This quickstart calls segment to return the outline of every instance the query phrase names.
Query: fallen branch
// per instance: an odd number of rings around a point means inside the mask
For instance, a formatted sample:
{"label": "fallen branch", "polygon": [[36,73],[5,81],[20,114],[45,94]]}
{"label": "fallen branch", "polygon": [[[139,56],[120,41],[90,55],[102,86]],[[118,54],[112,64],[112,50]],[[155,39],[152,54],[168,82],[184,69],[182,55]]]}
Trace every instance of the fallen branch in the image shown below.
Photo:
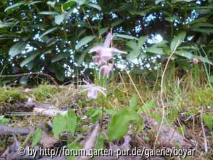
{"label": "fallen branch", "polygon": [[26,128],[19,128],[13,127],[9,127],[5,125],[0,125],[0,134],[10,133],[21,134],[26,135],[30,133],[30,130]]}
{"label": "fallen branch", "polygon": [[51,80],[55,85],[58,89],[59,87],[59,85],[58,84],[53,77],[47,74],[43,73],[42,73],[36,72],[38,73],[25,73],[21,74],[9,75],[0,75],[0,78],[13,78],[25,76],[30,76],[34,75],[41,76],[45,76]]}
{"label": "fallen branch", "polygon": [[55,117],[58,113],[62,115],[68,114],[67,113],[67,111],[63,111],[54,109],[48,109],[38,108],[34,108],[33,112],[35,115],[39,115],[51,117]]}

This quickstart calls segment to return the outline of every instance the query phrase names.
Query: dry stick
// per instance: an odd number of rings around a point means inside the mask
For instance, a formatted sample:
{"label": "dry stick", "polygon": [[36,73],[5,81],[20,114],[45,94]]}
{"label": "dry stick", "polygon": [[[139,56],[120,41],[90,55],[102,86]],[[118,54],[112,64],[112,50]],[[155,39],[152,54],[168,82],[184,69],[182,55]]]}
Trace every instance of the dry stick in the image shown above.
{"label": "dry stick", "polygon": [[9,75],[0,75],[0,78],[12,78],[26,76],[36,75],[45,76],[49,78],[55,85],[58,89],[59,87],[59,86],[57,82],[56,82],[54,78],[47,74],[43,73],[25,73],[21,74]]}
{"label": "dry stick", "polygon": [[94,31],[91,26],[89,19],[88,19],[85,11],[82,7],[82,10],[84,14],[86,17],[87,22],[93,34],[94,35],[95,35]]}
{"label": "dry stick", "polygon": [[126,91],[126,95],[129,100],[129,96],[128,91],[123,78],[120,72],[119,71],[119,75],[122,81],[122,82],[124,85]]}
{"label": "dry stick", "polygon": [[127,73],[127,69],[126,72],[131,82],[130,85],[132,83],[140,99],[143,104],[144,106],[145,104],[145,103],[140,94],[132,79],[128,72]]}
{"label": "dry stick", "polygon": [[155,150],[155,146],[157,141],[159,137],[159,133],[163,124],[163,122],[165,115],[165,107],[166,107],[163,100],[163,91],[164,93],[163,86],[163,82],[166,70],[168,67],[168,65],[171,59],[177,48],[179,44],[179,39],[174,49],[171,53],[171,54],[168,59],[163,72],[161,80],[161,87],[160,98],[163,108],[163,113],[161,123],[158,130],[154,144],[154,148]]}
{"label": "dry stick", "polygon": [[208,152],[207,139],[206,141],[205,131],[203,123],[203,108],[202,106],[202,110],[200,114],[201,124],[203,134],[204,142],[204,146],[205,152]]}

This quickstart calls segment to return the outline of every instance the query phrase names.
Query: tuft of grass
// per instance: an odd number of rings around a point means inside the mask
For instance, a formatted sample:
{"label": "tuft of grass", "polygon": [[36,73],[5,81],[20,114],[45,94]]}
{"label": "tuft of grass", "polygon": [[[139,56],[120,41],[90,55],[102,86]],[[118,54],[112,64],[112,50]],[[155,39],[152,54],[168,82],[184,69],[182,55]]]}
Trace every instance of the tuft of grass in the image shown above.
{"label": "tuft of grass", "polygon": [[22,89],[18,88],[0,88],[0,94],[1,92],[0,97],[0,102],[7,102],[11,103],[16,101],[18,100],[22,100],[26,98],[24,94],[22,94],[23,87]]}
{"label": "tuft of grass", "polygon": [[33,89],[32,92],[35,97],[36,100],[40,102],[44,101],[49,98],[53,98],[53,97],[56,93],[57,92],[57,88],[55,86],[49,85],[43,84],[45,85],[41,85],[36,88]]}

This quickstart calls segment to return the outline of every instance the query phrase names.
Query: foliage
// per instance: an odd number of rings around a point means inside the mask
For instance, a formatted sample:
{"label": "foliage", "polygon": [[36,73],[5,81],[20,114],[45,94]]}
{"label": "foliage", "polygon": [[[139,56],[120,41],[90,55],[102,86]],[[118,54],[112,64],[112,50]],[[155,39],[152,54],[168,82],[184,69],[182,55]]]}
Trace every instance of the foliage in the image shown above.
{"label": "foliage", "polygon": [[[128,60],[125,63],[129,69],[133,69],[132,65],[142,70],[146,68],[146,63],[150,64],[151,69],[159,65],[153,63],[152,58],[157,56],[157,61],[159,63],[169,56],[176,46],[178,49],[174,57],[179,66],[187,68],[187,64],[190,64],[193,58],[197,58],[202,62],[212,64],[212,48],[211,50],[213,27],[211,10],[212,12],[212,1],[184,1],[186,0],[170,1],[159,0],[153,1],[145,1],[141,0],[131,1],[97,1],[97,2],[89,0],[75,1],[70,0],[50,1],[45,0],[35,1],[25,1],[17,0],[5,1],[0,1],[0,35],[1,43],[0,56],[3,61],[0,64],[0,70],[2,70],[2,74],[6,74],[26,72],[33,71],[31,72],[41,71],[55,76],[58,80],[63,81],[72,74],[84,70],[84,75],[90,75],[90,71],[91,67],[88,67],[92,59],[92,54],[87,54],[87,50],[101,42],[107,31],[111,28],[117,41],[112,45],[121,47],[123,50],[127,50],[129,54],[122,56],[123,60]],[[160,43],[155,44],[154,39],[156,35],[160,35],[164,40]],[[201,45],[206,54],[199,52]],[[187,63],[181,63],[179,62],[188,59]],[[143,63],[135,64],[135,60]],[[117,63],[122,59],[117,58]]]}
{"label": "foliage", "polygon": [[40,127],[36,129],[34,134],[32,138],[32,142],[31,147],[34,148],[37,144],[37,142],[38,144],[42,136],[42,131]]}
{"label": "foliage", "polygon": [[71,132],[72,136],[75,132],[75,130],[77,126],[77,118],[75,112],[72,110],[70,110],[66,115],[62,115],[58,114],[53,120],[53,132],[55,136],[59,136],[60,133],[67,131]]}
{"label": "foliage", "polygon": [[3,117],[5,116],[0,116],[0,125],[5,125],[9,123],[10,119]]}

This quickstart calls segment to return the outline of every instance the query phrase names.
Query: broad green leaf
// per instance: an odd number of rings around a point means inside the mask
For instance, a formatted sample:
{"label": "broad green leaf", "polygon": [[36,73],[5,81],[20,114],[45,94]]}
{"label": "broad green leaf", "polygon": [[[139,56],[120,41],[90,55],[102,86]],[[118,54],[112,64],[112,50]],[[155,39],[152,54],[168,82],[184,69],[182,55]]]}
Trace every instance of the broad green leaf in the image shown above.
{"label": "broad green leaf", "polygon": [[141,53],[140,50],[137,49],[132,51],[127,55],[127,60],[131,61],[132,63],[133,61],[134,59],[135,61],[136,57],[137,59],[140,54]]}
{"label": "broad green leaf", "polygon": [[55,71],[56,78],[60,81],[63,82],[65,77],[64,76],[64,72],[61,68],[57,67]]}
{"label": "broad green leaf", "polygon": [[[78,151],[81,151],[79,150],[83,148],[76,142],[71,142],[73,143],[68,144],[67,148],[75,152],[76,153],[81,153]],[[71,156],[67,156],[67,160],[75,160],[77,155],[75,157],[75,154],[72,154],[72,156],[70,155]]]}
{"label": "broad green leaf", "polygon": [[21,2],[17,3],[8,7],[3,11],[7,12],[9,10],[13,9],[14,10],[18,8],[20,6],[26,3],[27,2]]}
{"label": "broad green leaf", "polygon": [[52,59],[52,63],[58,62],[59,61],[71,55],[69,54],[60,54],[56,55],[56,57]]}
{"label": "broad green leaf", "polygon": [[138,99],[137,95],[133,95],[130,100],[130,104],[128,105],[130,105],[130,109],[133,111],[137,111],[136,110],[138,106]]}
{"label": "broad green leaf", "polygon": [[178,48],[178,47],[184,40],[186,36],[186,32],[182,32],[175,37],[173,39],[171,43],[170,48],[171,52],[175,52],[173,51]]}
{"label": "broad green leaf", "polygon": [[38,3],[42,3],[42,1],[35,1],[33,2],[28,2],[27,5],[30,5],[28,6],[33,5]]}
{"label": "broad green leaf", "polygon": [[145,42],[147,40],[148,36],[142,36],[144,37],[140,37],[138,41],[138,47],[142,47],[142,46]]}
{"label": "broad green leaf", "polygon": [[60,28],[56,27],[53,27],[55,28],[52,28],[44,32],[40,37],[41,38],[46,35],[50,33],[55,31],[56,30]]}
{"label": "broad green leaf", "polygon": [[176,51],[175,54],[186,58],[188,59],[192,59],[194,56],[191,52],[185,51]]}
{"label": "broad green leaf", "polygon": [[26,65],[30,62],[34,60],[40,53],[39,51],[34,51],[36,52],[29,53],[27,53],[31,55],[25,59],[25,60],[21,62],[20,66],[22,67]]}
{"label": "broad green leaf", "polygon": [[149,102],[145,104],[139,109],[137,113],[148,113],[151,109],[152,108],[156,107],[155,106],[155,105],[152,101],[150,102]]}
{"label": "broad green leaf", "polygon": [[174,17],[166,17],[165,20],[171,22],[173,22],[179,18],[176,16],[172,16]]}
{"label": "broad green leaf", "polygon": [[135,113],[130,111],[126,109],[124,109],[118,112],[118,113],[114,115],[110,122],[109,126],[108,133],[109,142],[114,141],[112,140],[118,139],[122,137],[127,134],[129,123],[129,122],[133,120],[137,120],[138,117],[137,116]]}
{"label": "broad green leaf", "polygon": [[13,46],[11,47],[9,51],[9,55],[13,57],[19,54],[23,51],[24,51],[26,44],[25,42],[19,42],[17,43]]}
{"label": "broad green leaf", "polygon": [[136,42],[134,41],[128,41],[126,44],[127,46],[134,50],[135,49],[139,48]]}
{"label": "broad green leaf", "polygon": [[115,38],[116,37],[127,39],[138,40],[138,38],[133,36],[121,34],[114,34]]}
{"label": "broad green leaf", "polygon": [[150,47],[146,49],[147,52],[154,53],[154,54],[161,55],[166,54],[162,51],[164,50],[161,48]]}
{"label": "broad green leaf", "polygon": [[76,1],[69,1],[63,4],[63,10],[68,10],[66,9],[73,8],[75,5],[76,7],[77,2],[76,4]]}
{"label": "broad green leaf", "polygon": [[75,47],[76,50],[80,49],[81,47],[87,44],[92,41],[95,37],[96,36],[87,36],[85,37],[79,41],[77,45]]}
{"label": "broad green leaf", "polygon": [[109,27],[105,27],[107,28],[101,28],[99,31],[99,36],[100,36],[105,33],[109,30]]}
{"label": "broad green leaf", "polygon": [[99,5],[91,3],[88,4],[88,5],[93,8],[97,9],[97,10],[101,11],[101,7]]}
{"label": "broad green leaf", "polygon": [[46,15],[58,15],[59,13],[58,12],[48,11],[41,11],[43,12],[39,12],[39,14]]}
{"label": "broad green leaf", "polygon": [[71,110],[65,115],[63,115],[57,114],[53,120],[53,132],[55,136],[59,136],[59,134],[66,131],[70,131],[73,135],[75,132],[75,131],[77,123],[77,118],[75,112],[72,110]]}
{"label": "broad green leaf", "polygon": [[9,123],[10,119],[3,117],[5,116],[0,116],[0,125],[7,125]]}
{"label": "broad green leaf", "polygon": [[42,136],[42,131],[40,127],[36,129],[34,134],[32,138],[32,142],[31,147],[34,148],[39,142]]}
{"label": "broad green leaf", "polygon": [[113,28],[119,25],[125,21],[121,20],[117,20],[117,21],[111,24],[112,29]]}
{"label": "broad green leaf", "polygon": [[0,23],[0,28],[10,27],[14,25],[14,23]]}
{"label": "broad green leaf", "polygon": [[207,63],[211,65],[213,65],[213,63],[207,58],[199,56],[197,56],[201,61],[202,62]]}
{"label": "broad green leaf", "polygon": [[173,3],[182,2],[191,2],[195,0],[173,0]]}
{"label": "broad green leaf", "polygon": [[77,64],[80,65],[83,63],[84,59],[88,52],[88,50],[84,50],[86,51],[82,52],[77,61]]}
{"label": "broad green leaf", "polygon": [[64,21],[65,15],[66,14],[62,14],[60,15],[56,15],[55,18],[55,22],[58,26],[59,25]]}

